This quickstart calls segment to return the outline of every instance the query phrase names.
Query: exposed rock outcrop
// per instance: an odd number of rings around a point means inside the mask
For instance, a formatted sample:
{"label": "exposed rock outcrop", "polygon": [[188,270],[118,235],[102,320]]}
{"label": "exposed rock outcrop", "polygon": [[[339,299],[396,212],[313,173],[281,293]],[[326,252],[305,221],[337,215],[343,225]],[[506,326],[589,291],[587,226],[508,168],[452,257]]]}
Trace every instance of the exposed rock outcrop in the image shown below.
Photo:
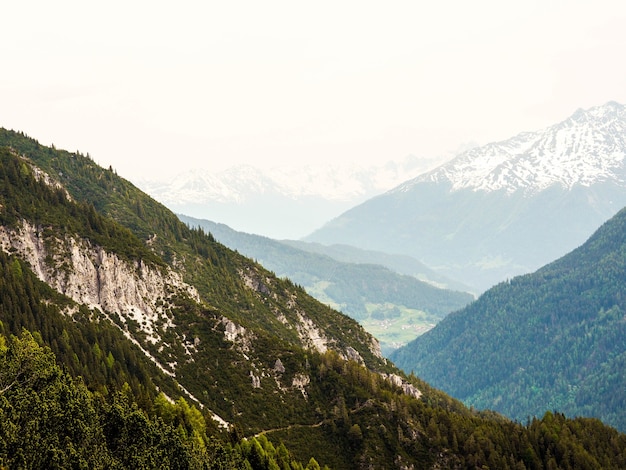
{"label": "exposed rock outcrop", "polygon": [[306,391],[306,387],[310,382],[310,376],[303,374],[296,374],[293,378],[292,383],[292,387],[299,390],[306,399],[308,396]]}
{"label": "exposed rock outcrop", "polygon": [[394,385],[401,388],[404,394],[408,395],[417,399],[419,399],[422,394],[420,390],[412,384],[408,382],[401,377],[395,374],[387,374],[383,373],[382,376]]}
{"label": "exposed rock outcrop", "polygon": [[128,262],[86,240],[73,237],[61,239],[43,235],[43,230],[24,221],[19,229],[13,230],[0,226],[0,245],[5,252],[15,251],[29,264],[38,278],[74,301],[116,316],[121,324],[135,322],[138,329],[144,332],[153,344],[160,340],[158,331],[174,326],[172,318],[167,314],[168,298],[174,294],[183,294],[199,301],[197,290],[183,282],[181,276],[168,268],[149,265],[142,261]]}
{"label": "exposed rock outcrop", "polygon": [[283,373],[285,372],[285,368],[282,362],[279,357],[279,359],[277,359],[274,365],[273,370],[278,373]]}
{"label": "exposed rock outcrop", "polygon": [[231,320],[225,317],[222,317],[221,322],[224,327],[224,336],[226,340],[235,344],[241,353],[245,353],[249,352],[251,347],[254,336],[247,331],[244,327],[235,323]]}
{"label": "exposed rock outcrop", "polygon": [[300,339],[304,345],[321,353],[325,353],[328,349],[328,339],[320,330],[315,323],[302,312],[298,312],[297,314],[299,322],[296,326],[297,331]]}
{"label": "exposed rock outcrop", "polygon": [[256,375],[255,375],[251,370],[249,375],[250,375],[252,382],[252,387],[255,388],[261,388],[261,383],[260,381],[261,377]]}

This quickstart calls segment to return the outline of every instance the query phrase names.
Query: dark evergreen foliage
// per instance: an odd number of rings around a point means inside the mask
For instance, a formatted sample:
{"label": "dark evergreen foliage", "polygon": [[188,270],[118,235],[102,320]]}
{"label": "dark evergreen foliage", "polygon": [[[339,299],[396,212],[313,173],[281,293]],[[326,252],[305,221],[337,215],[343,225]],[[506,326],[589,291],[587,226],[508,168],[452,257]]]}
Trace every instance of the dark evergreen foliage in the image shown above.
{"label": "dark evergreen foliage", "polygon": [[626,209],[602,226],[583,246],[532,274],[518,277],[494,287],[466,308],[449,316],[433,330],[396,353],[393,358],[404,370],[413,370],[427,381],[476,407],[495,409],[520,421],[532,416],[540,416],[547,410],[556,409],[570,416],[593,416],[626,431],[626,377],[623,373],[626,360],[626,286]]}
{"label": "dark evergreen foliage", "polygon": [[89,391],[80,379],[74,379],[55,363],[55,357],[49,349],[41,346],[25,329],[21,336],[0,337],[0,468],[54,469],[77,468],[102,469],[203,469],[210,470],[254,468],[263,469],[277,468],[278,463],[287,465],[280,468],[299,470],[303,468],[282,445],[279,453],[265,440],[260,440],[264,445],[256,456],[246,446],[258,446],[259,442],[254,438],[234,447],[208,436],[206,425],[201,413],[182,399],[173,405],[162,398],[155,401],[156,416],[151,417],[136,404],[127,384],[107,399]]}

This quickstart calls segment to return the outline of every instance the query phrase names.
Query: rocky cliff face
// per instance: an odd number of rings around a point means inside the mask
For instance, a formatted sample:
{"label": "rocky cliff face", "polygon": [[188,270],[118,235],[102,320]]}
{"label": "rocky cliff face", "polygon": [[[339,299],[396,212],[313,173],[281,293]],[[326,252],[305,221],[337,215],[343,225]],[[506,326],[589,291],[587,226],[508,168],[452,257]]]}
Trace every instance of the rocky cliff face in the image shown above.
{"label": "rocky cliff face", "polygon": [[[323,393],[316,378],[318,353],[337,352],[332,357],[351,359],[377,371],[391,368],[380,355],[379,343],[352,320],[313,300],[302,288],[277,277],[258,264],[218,244],[211,235],[185,227],[174,215],[110,171],[97,167],[91,160],[41,147],[31,142],[15,151],[0,148],[0,181],[4,181],[0,204],[0,249],[23,260],[40,280],[73,302],[53,296],[67,317],[58,321],[81,324],[92,330],[107,330],[119,345],[119,334],[108,325],[118,328],[131,344],[109,352],[101,374],[106,376],[113,367],[133,369],[129,357],[147,366],[136,386],[153,385],[173,398],[182,395],[211,413],[220,426],[241,422],[251,429],[279,426],[285,420],[299,421],[302,416],[297,407],[306,407],[309,420],[316,418],[316,408]],[[91,337],[81,347],[90,353],[94,343]]]}
{"label": "rocky cliff face", "polygon": [[184,283],[179,274],[168,268],[152,266],[141,261],[129,262],[87,241],[68,236],[63,240],[47,233],[41,228],[24,221],[20,227],[14,231],[0,226],[0,242],[4,252],[15,252],[29,263],[39,279],[76,302],[116,317],[112,320],[127,331],[128,323],[134,322],[139,330],[146,334],[147,340],[154,344],[160,341],[160,332],[175,325],[167,309],[170,296],[182,294],[199,302],[199,297],[195,288]]}
{"label": "rocky cliff face", "polygon": [[[181,336],[175,330],[176,322],[171,310],[173,297],[182,295],[200,304],[201,300],[196,289],[183,281],[181,275],[168,267],[150,265],[142,261],[127,261],[86,240],[71,236],[62,239],[26,221],[16,229],[0,228],[0,247],[7,253],[13,252],[29,263],[38,278],[77,303],[99,311],[123,330],[127,337],[137,345],[164,372],[172,377],[176,375],[177,362],[173,360],[157,360],[149,350],[157,349],[166,353],[161,357],[166,357],[171,346],[163,338],[167,331],[172,329],[180,344],[184,345],[189,360],[193,360],[193,355],[197,345],[194,339]],[[337,339],[307,315],[298,305],[294,294],[293,301],[287,304],[287,309],[275,312],[278,320],[296,333],[303,347],[323,353],[330,349],[336,349],[341,357],[365,364],[361,354],[351,346],[337,347]],[[247,360],[255,337],[242,326],[223,316],[220,324],[224,331],[224,339],[233,343],[237,351]],[[245,286],[262,296],[276,296],[272,279],[262,277],[253,267],[239,273]],[[369,348],[375,356],[382,358],[378,341],[372,338]],[[305,382],[292,385],[304,394]],[[252,380],[252,386],[258,389],[261,385],[259,380]]]}
{"label": "rocky cliff face", "polygon": [[[291,294],[286,309],[275,311],[276,319],[288,328],[296,331],[300,343],[304,348],[323,353],[330,349],[336,350],[342,358],[356,361],[364,365],[364,359],[358,351],[351,346],[341,347],[337,346],[338,339],[333,337],[326,327],[309,316],[306,311],[299,307],[296,294]],[[244,270],[240,270],[239,274],[246,288],[252,290],[260,297],[269,297],[278,298],[271,278],[262,276],[253,266]],[[367,347],[371,353],[379,359],[383,359],[379,341],[372,337]]]}

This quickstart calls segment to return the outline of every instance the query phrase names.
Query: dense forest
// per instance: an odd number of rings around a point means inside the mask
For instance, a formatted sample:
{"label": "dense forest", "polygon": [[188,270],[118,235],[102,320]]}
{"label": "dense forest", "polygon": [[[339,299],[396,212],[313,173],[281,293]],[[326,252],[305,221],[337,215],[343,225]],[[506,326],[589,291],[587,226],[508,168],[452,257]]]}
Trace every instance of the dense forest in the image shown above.
{"label": "dense forest", "polygon": [[[172,214],[108,169],[99,168],[88,156],[55,150],[17,133],[1,131],[0,142],[11,146],[0,152],[0,213],[2,234],[18,237],[17,228],[24,220],[35,226],[42,243],[60,250],[43,263],[62,267],[63,240],[81,239],[85,246],[102,246],[132,267],[140,260],[158,270],[176,270],[199,292],[199,300],[177,293],[165,299],[169,329],[163,327],[154,345],[142,333],[141,325],[128,316],[125,323],[116,321],[100,306],[84,305],[44,283],[15,247],[3,241],[0,262],[0,468],[223,468],[266,469],[311,468],[501,468],[505,469],[586,468],[620,469],[626,467],[626,437],[596,419],[570,419],[555,411],[524,422],[511,421],[495,413],[472,410],[413,375],[406,375],[371,350],[372,339],[357,323],[309,297],[301,288],[217,243],[210,234],[185,226]],[[304,322],[330,338],[324,351],[303,342],[297,328]],[[246,339],[238,343],[225,335],[229,324]],[[46,179],[37,169],[44,169],[53,181]],[[221,424],[215,419],[216,413],[227,421]]]}
{"label": "dense forest", "polygon": [[162,393],[139,408],[129,387],[125,385],[107,396],[91,392],[80,378],[74,378],[56,363],[54,354],[46,347],[41,345],[41,339],[25,330],[20,336],[0,337],[0,468],[56,469],[78,468],[101,469],[138,469],[151,468],[174,469],[320,469],[319,465],[312,457],[306,466],[294,460],[283,444],[276,447],[263,436],[234,442],[230,439],[220,440],[207,434],[207,424],[201,412],[182,398],[172,403]]}
{"label": "dense forest", "polygon": [[540,415],[547,409],[557,409],[571,416],[593,416],[626,431],[626,378],[623,373],[626,362],[626,292],[624,282],[626,278],[626,209],[604,224],[583,246],[532,274],[517,277],[494,287],[466,308],[449,316],[434,329],[395,354],[393,358],[398,364],[474,407],[495,409],[518,420],[524,420],[528,416]]}
{"label": "dense forest", "polygon": [[[305,466],[296,460],[282,442],[274,444],[264,435],[242,439],[235,430],[221,439],[207,434],[207,422],[201,412],[181,398],[172,404],[162,393],[140,409],[127,385],[106,397],[90,391],[80,378],[73,378],[56,363],[53,353],[31,334],[24,330],[20,337],[0,337],[0,466],[11,468],[172,468],[225,469],[320,469],[319,463],[312,457]],[[534,419],[525,426],[494,418],[455,414],[433,407],[425,409],[417,401],[396,400],[398,433],[401,438],[410,440],[411,434],[420,433],[429,446],[410,448],[421,463],[431,466],[436,452],[446,468],[576,469],[623,468],[626,463],[626,437],[594,420],[584,419],[570,420],[559,414],[548,413],[540,420]],[[367,414],[392,411],[366,401],[354,410],[343,407],[334,425],[348,429],[344,436],[349,447],[371,446],[373,442],[364,437],[371,432],[350,417],[356,412]],[[418,413],[422,418],[407,427],[403,420]],[[384,468],[392,461],[378,460],[374,468]],[[354,381],[349,374],[334,385],[339,388],[347,380]],[[381,428],[374,432],[383,436],[387,431]]]}

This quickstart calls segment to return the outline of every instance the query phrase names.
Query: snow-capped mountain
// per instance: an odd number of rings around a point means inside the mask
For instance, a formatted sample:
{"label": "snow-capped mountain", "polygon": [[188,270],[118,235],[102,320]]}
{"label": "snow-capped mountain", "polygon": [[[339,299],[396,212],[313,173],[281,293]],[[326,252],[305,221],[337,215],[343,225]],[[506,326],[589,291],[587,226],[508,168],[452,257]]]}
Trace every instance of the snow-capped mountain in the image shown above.
{"label": "snow-capped mountain", "polygon": [[348,211],[309,236],[306,240],[324,243],[350,243],[362,248],[408,254],[454,278],[483,290],[508,277],[533,270],[581,244],[598,226],[626,205],[626,108],[621,104],[611,102],[586,110],[580,109],[566,120],[540,131],[521,133],[508,140],[490,144],[463,152],[450,161]]}
{"label": "snow-capped mountain", "polygon": [[363,197],[369,197],[389,189],[410,178],[422,173],[435,166],[442,159],[418,159],[412,155],[399,162],[391,161],[379,166],[333,165],[278,166],[269,168],[261,168],[250,165],[237,165],[220,172],[214,172],[204,169],[193,169],[176,175],[173,179],[166,181],[143,180],[137,183],[151,191],[152,195],[164,202],[178,204],[190,202],[225,202],[244,203],[260,194],[275,193],[293,199],[308,197],[316,197],[328,200],[351,201]]}
{"label": "snow-capped mountain", "polygon": [[589,186],[597,182],[610,180],[625,183],[624,163],[626,154],[626,107],[615,102],[610,103],[587,110],[580,109],[563,122],[539,131],[522,133],[506,141],[493,143],[467,151],[441,167],[399,186],[396,191],[408,191],[413,185],[429,181],[440,183],[446,181],[452,185],[452,190],[466,189],[492,191],[503,190],[510,193],[520,190],[537,193],[555,184],[570,189],[576,185]]}
{"label": "snow-capped mountain", "polygon": [[194,169],[178,174],[168,181],[152,180],[138,181],[138,185],[149,192],[153,197],[166,204],[180,204],[212,201],[222,203],[243,203],[252,194],[262,194],[273,190],[275,186],[274,182],[268,178],[258,169],[248,165],[240,165],[215,174],[208,170]]}
{"label": "snow-capped mountain", "polygon": [[227,224],[241,231],[256,233],[276,238],[299,238],[349,208],[394,187],[403,181],[436,167],[443,159],[420,159],[411,155],[402,160],[371,166],[351,164],[262,167],[239,165],[220,172],[198,169],[184,172],[167,181],[135,181],[138,186],[174,211]]}

